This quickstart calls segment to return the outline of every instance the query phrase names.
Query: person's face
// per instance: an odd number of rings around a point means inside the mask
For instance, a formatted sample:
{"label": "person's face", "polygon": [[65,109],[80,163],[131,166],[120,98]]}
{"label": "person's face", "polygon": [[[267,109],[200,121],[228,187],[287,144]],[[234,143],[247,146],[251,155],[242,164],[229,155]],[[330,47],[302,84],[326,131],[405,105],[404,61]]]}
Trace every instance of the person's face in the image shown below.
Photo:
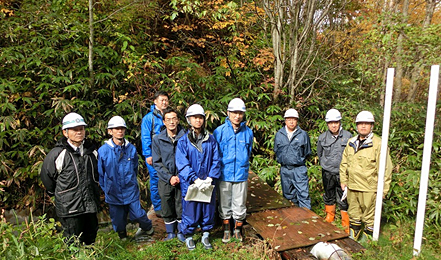
{"label": "person's face", "polygon": [[240,124],[243,120],[244,116],[244,112],[240,111],[229,111],[228,114],[229,118],[231,123],[236,126],[240,125]]}
{"label": "person's face", "polygon": [[173,131],[178,128],[177,127],[179,123],[179,120],[176,113],[172,112],[164,115],[164,119],[163,120],[164,124],[169,131]]}
{"label": "person's face", "polygon": [[123,139],[125,135],[126,128],[122,127],[115,127],[117,128],[108,129],[109,134],[113,137],[117,139]]}
{"label": "person's face", "polygon": [[77,127],[70,128],[63,130],[63,135],[72,142],[75,143],[80,143],[84,140],[85,136],[85,127],[83,126],[75,126]]}
{"label": "person's face", "polygon": [[195,129],[201,129],[204,122],[204,117],[201,115],[193,115],[195,116],[190,116],[189,118],[191,126]]}
{"label": "person's face", "polygon": [[166,96],[161,95],[157,97],[154,101],[155,106],[160,110],[162,111],[168,107],[169,103],[168,97]]}
{"label": "person's face", "polygon": [[373,126],[373,123],[367,122],[358,122],[356,126],[357,128],[357,132],[363,137],[367,136],[372,130]]}
{"label": "person's face", "polygon": [[288,117],[286,118],[285,119],[285,123],[289,131],[294,131],[297,126],[298,122],[298,118],[292,117]]}
{"label": "person's face", "polygon": [[328,122],[327,125],[330,132],[335,135],[338,134],[340,127],[340,121],[330,121],[332,122]]}

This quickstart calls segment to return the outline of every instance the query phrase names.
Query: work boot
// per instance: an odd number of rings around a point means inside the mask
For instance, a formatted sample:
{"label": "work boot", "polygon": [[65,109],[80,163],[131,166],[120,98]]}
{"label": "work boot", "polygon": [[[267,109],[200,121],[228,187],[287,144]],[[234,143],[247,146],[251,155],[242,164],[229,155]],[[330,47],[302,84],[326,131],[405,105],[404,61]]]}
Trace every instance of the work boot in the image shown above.
{"label": "work boot", "polygon": [[334,205],[325,205],[326,218],[325,221],[329,223],[332,223],[334,220],[335,216],[335,212],[336,206]]}
{"label": "work boot", "polygon": [[231,240],[231,236],[230,225],[229,219],[225,219],[223,220],[223,224],[224,234],[222,240],[223,243],[227,243]]}
{"label": "work boot", "polygon": [[177,222],[172,222],[174,223],[169,223],[165,224],[167,236],[164,240],[165,241],[172,240],[170,239],[176,238],[176,236],[175,231]]}
{"label": "work boot", "polygon": [[126,241],[127,239],[127,234],[126,230],[122,231],[118,231],[117,233],[119,237],[122,241]]}
{"label": "work boot", "polygon": [[185,237],[181,231],[180,225],[181,221],[178,221],[177,226],[177,237],[180,242],[185,242],[186,238]]}
{"label": "work boot", "polygon": [[350,227],[349,237],[352,239],[356,241],[358,240],[361,233],[361,222],[352,222],[351,221],[349,229]]}
{"label": "work boot", "polygon": [[243,221],[236,220],[235,222],[234,237],[235,238],[242,242],[243,239],[242,234],[242,229]]}
{"label": "work boot", "polygon": [[372,240],[373,232],[373,227],[366,227],[361,235],[360,242],[366,242],[366,243]]}
{"label": "work boot", "polygon": [[134,236],[134,240],[137,242],[152,241],[152,238],[149,236],[153,235],[154,231],[153,227],[150,227],[152,228],[148,230],[144,230],[141,228],[138,229]]}
{"label": "work boot", "polygon": [[205,249],[208,250],[212,249],[213,248],[209,240],[209,232],[204,232],[202,237],[201,241],[204,246]]}
{"label": "work boot", "polygon": [[345,228],[345,231],[348,235],[349,233],[349,216],[347,211],[341,210],[341,223],[344,228]]}
{"label": "work boot", "polygon": [[191,251],[195,249],[195,244],[193,239],[191,235],[189,238],[188,236],[185,240],[186,245],[189,251]]}

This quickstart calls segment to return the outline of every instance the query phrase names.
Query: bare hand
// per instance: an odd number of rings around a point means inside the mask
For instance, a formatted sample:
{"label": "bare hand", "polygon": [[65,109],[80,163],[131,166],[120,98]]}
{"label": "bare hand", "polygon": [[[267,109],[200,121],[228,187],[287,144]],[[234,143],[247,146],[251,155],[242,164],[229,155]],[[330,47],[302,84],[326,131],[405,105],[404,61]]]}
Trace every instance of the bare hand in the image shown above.
{"label": "bare hand", "polygon": [[148,157],[147,159],[146,157],[146,162],[147,164],[152,165],[152,157]]}
{"label": "bare hand", "polygon": [[175,185],[179,184],[180,181],[178,176],[172,176],[170,179],[170,184],[173,186],[177,186]]}

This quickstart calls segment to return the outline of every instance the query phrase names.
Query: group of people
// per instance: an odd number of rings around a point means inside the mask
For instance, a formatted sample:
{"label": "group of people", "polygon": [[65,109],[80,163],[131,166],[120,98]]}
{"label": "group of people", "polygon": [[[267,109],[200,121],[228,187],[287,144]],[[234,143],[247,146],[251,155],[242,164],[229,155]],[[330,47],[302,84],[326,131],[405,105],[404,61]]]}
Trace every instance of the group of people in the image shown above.
{"label": "group of people", "polygon": [[[216,205],[222,222],[223,232],[222,242],[227,243],[233,238],[243,241],[242,227],[246,218],[247,182],[253,142],[253,131],[246,125],[245,116],[246,108],[243,100],[235,98],[228,103],[226,121],[210,134],[205,127],[205,110],[200,104],[192,104],[186,111],[187,129],[180,125],[178,112],[169,107],[169,95],[159,90],[154,97],[154,102],[149,113],[142,119],[141,130],[142,152],[149,172],[151,200],[156,214],[163,218],[167,235],[164,240],[179,239],[191,250],[196,249],[193,235],[198,227],[202,232],[201,241],[205,249],[212,249],[209,232],[214,228]],[[41,179],[49,195],[55,196],[55,209],[62,225],[64,237],[70,242],[74,238],[85,244],[94,244],[98,229],[97,213],[100,205],[100,187],[105,193],[105,202],[109,204],[109,213],[113,227],[121,239],[127,239],[127,218],[140,224],[134,236],[135,241],[149,239],[154,232],[152,223],[140,203],[138,180],[138,156],[135,146],[125,139],[126,123],[122,117],[114,116],[107,123],[109,137],[99,149],[85,138],[86,123],[82,115],[72,112],[64,117],[62,123],[62,137],[46,157],[41,168]],[[327,214],[326,221],[333,222],[335,214],[335,202],[340,206],[343,226],[350,228],[352,238],[358,239],[364,222],[364,233],[372,233],[380,144],[380,139],[372,133],[374,121],[373,115],[366,111],[361,112],[356,118],[358,135],[354,137],[342,128],[340,111],[332,109],[325,115],[329,130],[319,136],[317,151],[323,171],[324,199]],[[305,159],[311,154],[310,137],[298,126],[299,114],[295,109],[289,109],[284,113],[285,125],[276,133],[274,147],[277,160],[281,165],[280,171],[283,195],[296,205],[310,209],[309,184]],[[384,194],[389,188],[391,165],[389,156],[388,164]]]}
{"label": "group of people", "polygon": [[[351,133],[343,129],[341,122],[342,118],[341,113],[335,109],[331,109],[326,113],[325,120],[329,129],[318,137],[317,146],[317,153],[322,169],[322,178],[324,189],[323,197],[326,215],[325,221],[334,222],[337,203],[341,211],[341,223],[351,238],[358,240],[361,235],[365,238],[372,236],[373,230],[379,168],[381,144],[381,138],[375,135],[373,131],[375,120],[373,114],[368,111],[361,111],[355,119],[357,135],[353,137]],[[280,170],[282,191],[284,197],[300,207],[311,208],[311,201],[309,195],[309,184],[306,165],[306,159],[311,153],[310,139],[307,133],[298,126],[299,114],[295,109],[288,109],[284,114],[285,126],[277,132],[275,138],[274,149],[277,161],[282,165]],[[391,180],[392,164],[388,150],[384,183],[384,190],[379,194],[384,197],[388,192]]]}

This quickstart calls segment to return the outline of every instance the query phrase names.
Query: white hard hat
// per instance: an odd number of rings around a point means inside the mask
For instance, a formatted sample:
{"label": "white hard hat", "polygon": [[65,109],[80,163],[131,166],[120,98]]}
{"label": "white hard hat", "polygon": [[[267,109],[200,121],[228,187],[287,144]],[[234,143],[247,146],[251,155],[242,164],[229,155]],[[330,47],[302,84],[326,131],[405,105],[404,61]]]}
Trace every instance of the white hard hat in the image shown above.
{"label": "white hard hat", "polygon": [[227,111],[237,111],[246,112],[246,109],[244,101],[239,98],[235,98],[231,100],[228,105]]}
{"label": "white hard hat", "polygon": [[294,109],[289,109],[285,112],[284,117],[285,118],[292,117],[299,118],[299,116],[298,112]]}
{"label": "white hard hat", "polygon": [[205,112],[202,106],[198,104],[193,104],[188,108],[186,113],[186,117],[188,117],[196,115],[201,115],[205,117]]}
{"label": "white hard hat", "polygon": [[362,111],[357,115],[356,119],[356,123],[361,122],[369,122],[374,123],[375,121],[374,117],[372,113],[368,111]]}
{"label": "white hard hat", "polygon": [[325,121],[328,122],[340,121],[342,118],[341,113],[336,109],[330,109],[326,114]]}
{"label": "white hard hat", "polygon": [[127,128],[125,121],[122,117],[118,116],[114,116],[109,120],[107,128],[110,129],[114,128],[121,127]]}
{"label": "white hard hat", "polygon": [[63,118],[62,123],[62,130],[68,129],[69,128],[73,128],[79,126],[87,126],[83,117],[80,115],[76,113],[73,112],[68,114]]}

